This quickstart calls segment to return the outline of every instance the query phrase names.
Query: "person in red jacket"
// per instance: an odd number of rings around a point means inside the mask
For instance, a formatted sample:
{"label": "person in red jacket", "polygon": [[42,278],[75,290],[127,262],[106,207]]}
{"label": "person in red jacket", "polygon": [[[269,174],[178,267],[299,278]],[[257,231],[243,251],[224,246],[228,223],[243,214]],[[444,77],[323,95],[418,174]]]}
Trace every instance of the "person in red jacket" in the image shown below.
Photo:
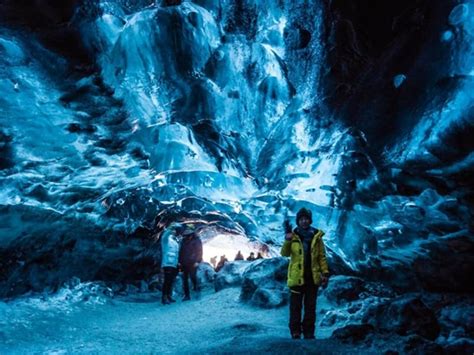
{"label": "person in red jacket", "polygon": [[197,269],[202,260],[203,254],[202,242],[194,230],[194,226],[190,224],[191,225],[187,225],[183,233],[183,238],[180,249],[179,256],[179,261],[183,274],[183,286],[184,296],[183,301],[186,301],[190,300],[189,279],[190,278],[193,285],[193,291],[199,291],[199,287],[197,277]]}

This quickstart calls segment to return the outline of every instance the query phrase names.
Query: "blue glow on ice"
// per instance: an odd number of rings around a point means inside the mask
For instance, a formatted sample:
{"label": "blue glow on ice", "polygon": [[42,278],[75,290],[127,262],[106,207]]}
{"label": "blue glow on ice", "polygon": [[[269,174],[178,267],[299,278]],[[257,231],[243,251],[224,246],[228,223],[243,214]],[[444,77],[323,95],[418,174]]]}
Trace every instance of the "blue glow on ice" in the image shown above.
{"label": "blue glow on ice", "polygon": [[444,32],[443,32],[441,36],[441,40],[445,42],[450,42],[454,37],[454,35],[452,31],[448,30]]}
{"label": "blue glow on ice", "polygon": [[458,25],[465,21],[467,19],[469,12],[469,8],[467,4],[459,4],[453,8],[449,16],[449,20],[450,24],[454,25]]}
{"label": "blue glow on ice", "polygon": [[404,82],[406,80],[406,76],[403,74],[397,74],[393,79],[393,86],[394,84],[395,88],[399,88]]}

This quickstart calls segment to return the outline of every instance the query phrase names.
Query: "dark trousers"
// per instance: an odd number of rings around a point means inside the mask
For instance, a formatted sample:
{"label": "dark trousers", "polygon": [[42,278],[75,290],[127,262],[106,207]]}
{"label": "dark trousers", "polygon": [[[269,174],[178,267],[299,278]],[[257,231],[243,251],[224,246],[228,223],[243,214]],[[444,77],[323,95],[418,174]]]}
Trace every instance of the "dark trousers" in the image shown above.
{"label": "dark trousers", "polygon": [[[291,334],[299,334],[303,333],[305,337],[313,337],[315,332],[316,310],[316,303],[318,286],[311,284],[300,286],[290,288],[290,317],[289,326]],[[304,316],[302,320],[302,314],[303,304],[304,306]]]}
{"label": "dark trousers", "polygon": [[176,277],[177,273],[177,268],[173,267],[163,267],[164,277],[162,292],[162,294],[163,298],[167,298],[165,297],[171,298],[172,291],[173,287],[173,283]]}
{"label": "dark trousers", "polygon": [[190,278],[193,285],[193,290],[198,292],[199,288],[197,277],[197,269],[198,268],[193,265],[189,265],[191,266],[183,266],[183,286],[185,298],[190,296],[189,283],[189,278]]}

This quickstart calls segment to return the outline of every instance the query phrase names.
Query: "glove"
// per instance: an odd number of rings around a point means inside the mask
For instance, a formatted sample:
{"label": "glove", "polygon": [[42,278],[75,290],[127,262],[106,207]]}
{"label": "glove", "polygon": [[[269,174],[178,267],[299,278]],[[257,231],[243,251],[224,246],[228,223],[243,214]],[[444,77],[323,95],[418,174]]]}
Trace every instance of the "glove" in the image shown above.
{"label": "glove", "polygon": [[328,274],[323,274],[321,280],[321,285],[324,289],[328,286],[329,276]]}

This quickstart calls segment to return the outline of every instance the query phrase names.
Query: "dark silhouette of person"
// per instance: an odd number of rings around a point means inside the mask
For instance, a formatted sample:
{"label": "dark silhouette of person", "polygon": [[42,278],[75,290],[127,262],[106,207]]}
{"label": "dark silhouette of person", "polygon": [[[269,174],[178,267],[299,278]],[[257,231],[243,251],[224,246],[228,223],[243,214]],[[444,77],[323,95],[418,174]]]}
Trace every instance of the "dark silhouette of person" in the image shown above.
{"label": "dark silhouette of person", "polygon": [[244,258],[240,250],[239,250],[237,254],[236,255],[234,260],[237,261],[244,260]]}
{"label": "dark silhouette of person", "polygon": [[[321,284],[324,288],[328,283],[329,271],[326,257],[324,244],[322,239],[324,232],[311,226],[312,220],[312,214],[310,210],[303,208],[298,211],[296,218],[297,227],[292,231],[290,230],[286,232],[284,241],[280,255],[290,257],[290,261],[288,271],[288,285],[290,289],[290,311],[289,328],[293,339],[300,339],[302,331],[305,339],[315,339],[316,303],[318,288]],[[303,304],[304,306],[304,316],[302,321],[301,319]]]}
{"label": "dark silhouette of person", "polygon": [[226,259],[225,255],[222,255],[216,267],[216,272],[218,272],[223,268],[226,263],[227,261],[228,263],[227,257]]}
{"label": "dark silhouette of person", "polygon": [[190,300],[189,279],[190,278],[193,285],[193,291],[199,291],[199,287],[197,277],[197,268],[202,260],[203,252],[202,243],[200,239],[195,233],[193,225],[187,225],[183,233],[183,238],[179,254],[179,260],[183,273],[183,286],[184,296],[183,301]]}
{"label": "dark silhouette of person", "polygon": [[252,261],[256,260],[254,252],[251,252],[249,256],[246,260],[248,261]]}
{"label": "dark silhouette of person", "polygon": [[175,223],[163,232],[160,239],[162,251],[161,260],[161,265],[164,275],[164,279],[162,289],[162,304],[169,304],[176,301],[172,297],[173,284],[178,272],[179,245],[177,237],[182,228],[182,225]]}
{"label": "dark silhouette of person", "polygon": [[258,252],[256,259],[263,259],[263,254],[262,256],[261,252]]}

